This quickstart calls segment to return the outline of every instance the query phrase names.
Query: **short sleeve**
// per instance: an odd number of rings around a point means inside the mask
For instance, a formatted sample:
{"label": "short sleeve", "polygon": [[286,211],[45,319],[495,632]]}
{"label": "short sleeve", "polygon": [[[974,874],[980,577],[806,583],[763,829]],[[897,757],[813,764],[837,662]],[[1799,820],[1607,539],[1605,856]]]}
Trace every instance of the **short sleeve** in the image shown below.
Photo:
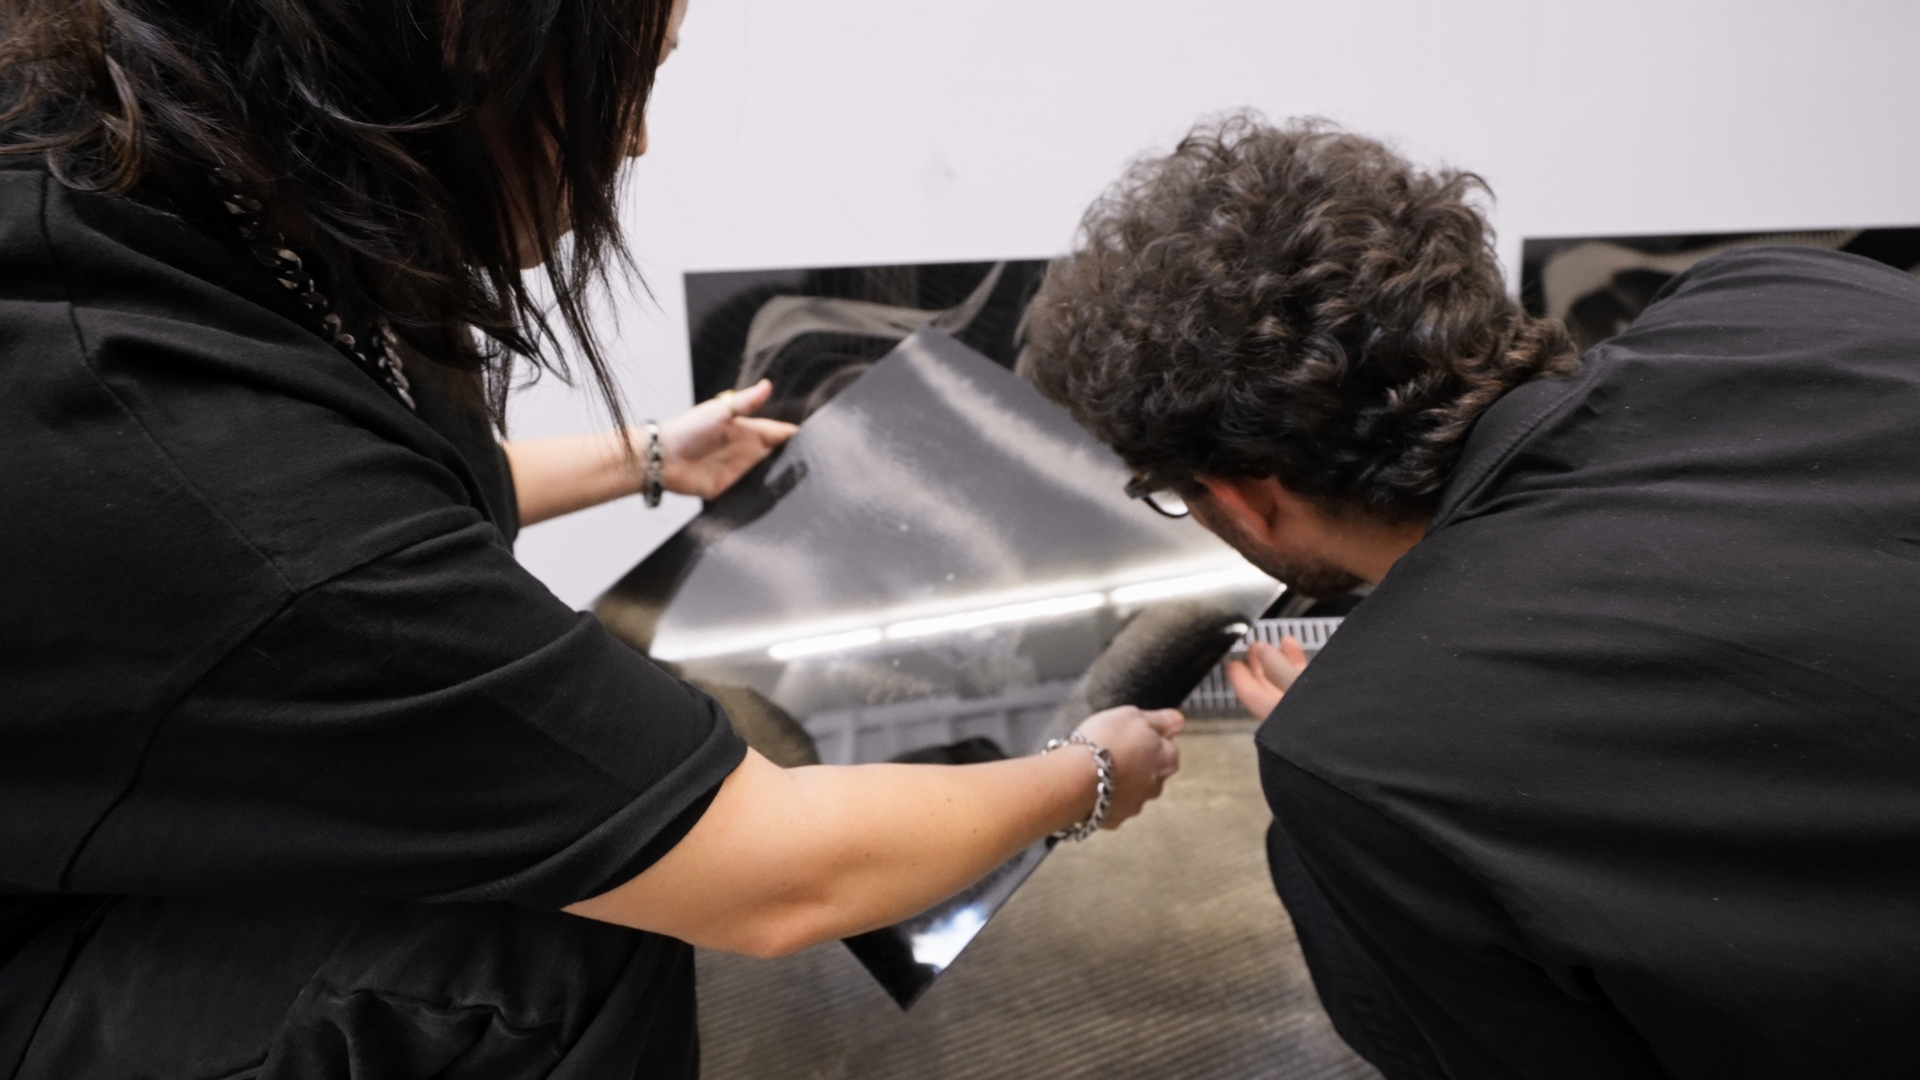
{"label": "short sleeve", "polygon": [[592,616],[570,611],[516,563],[491,525],[476,523],[401,549],[298,594],[218,666],[164,719],[132,786],[79,852],[66,885],[77,892],[184,895],[345,894],[467,900],[509,900],[552,909],[595,895],[639,873],[678,839],[745,753],[719,706],[615,641]]}

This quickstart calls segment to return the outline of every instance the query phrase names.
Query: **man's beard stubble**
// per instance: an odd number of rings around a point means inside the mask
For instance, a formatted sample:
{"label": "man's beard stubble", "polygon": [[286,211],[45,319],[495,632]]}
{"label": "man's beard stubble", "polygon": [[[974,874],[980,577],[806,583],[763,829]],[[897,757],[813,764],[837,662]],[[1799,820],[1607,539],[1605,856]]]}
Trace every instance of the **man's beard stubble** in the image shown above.
{"label": "man's beard stubble", "polygon": [[1259,544],[1240,530],[1232,520],[1222,515],[1206,515],[1204,519],[1196,513],[1195,518],[1263,572],[1285,584],[1289,590],[1317,600],[1329,600],[1346,594],[1365,583],[1363,579],[1326,561],[1314,559],[1289,559]]}

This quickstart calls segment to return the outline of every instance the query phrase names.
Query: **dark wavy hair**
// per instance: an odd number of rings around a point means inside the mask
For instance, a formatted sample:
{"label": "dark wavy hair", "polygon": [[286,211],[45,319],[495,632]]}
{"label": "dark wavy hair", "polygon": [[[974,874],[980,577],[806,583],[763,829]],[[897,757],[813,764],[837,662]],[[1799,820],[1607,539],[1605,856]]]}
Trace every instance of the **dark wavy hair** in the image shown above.
{"label": "dark wavy hair", "polygon": [[1195,474],[1272,477],[1323,507],[1398,521],[1430,514],[1474,420],[1505,391],[1534,377],[1573,373],[1578,355],[1560,322],[1529,317],[1504,288],[1489,225],[1469,200],[1488,189],[1477,175],[1455,171],[1422,172],[1381,144],[1312,119],[1272,126],[1247,113],[1200,124],[1170,155],[1139,161],[1087,212],[1076,251],[1053,264],[1027,315],[1021,371],[1147,479],[1192,491]]}
{"label": "dark wavy hair", "polygon": [[[552,303],[616,421],[621,402],[584,308],[611,260],[630,270],[614,204],[615,177],[640,126],[669,20],[672,0],[5,0],[0,10],[0,153],[43,155],[61,183],[113,196],[148,183],[196,183],[216,167],[233,171],[301,247],[319,257],[324,277],[392,326],[417,352],[458,371],[500,424],[517,357],[567,378],[560,337],[517,266],[516,221],[537,231]],[[533,206],[565,208],[558,225]]]}

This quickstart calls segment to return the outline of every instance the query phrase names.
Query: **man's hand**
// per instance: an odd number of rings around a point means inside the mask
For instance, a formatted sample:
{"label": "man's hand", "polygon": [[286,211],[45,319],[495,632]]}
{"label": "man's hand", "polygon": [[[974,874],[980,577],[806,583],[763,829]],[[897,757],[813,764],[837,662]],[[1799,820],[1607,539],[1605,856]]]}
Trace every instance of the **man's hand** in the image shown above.
{"label": "man's hand", "polygon": [[1227,677],[1241,703],[1258,719],[1265,719],[1273,710],[1306,666],[1307,659],[1298,640],[1290,635],[1283,638],[1279,649],[1258,640],[1250,644],[1246,661],[1233,661],[1226,668]]}
{"label": "man's hand", "polygon": [[[723,492],[794,433],[796,425],[751,416],[772,395],[772,384],[764,379],[745,390],[725,392],[662,424],[664,488],[677,493],[712,498]],[[644,452],[644,435],[637,440]]]}

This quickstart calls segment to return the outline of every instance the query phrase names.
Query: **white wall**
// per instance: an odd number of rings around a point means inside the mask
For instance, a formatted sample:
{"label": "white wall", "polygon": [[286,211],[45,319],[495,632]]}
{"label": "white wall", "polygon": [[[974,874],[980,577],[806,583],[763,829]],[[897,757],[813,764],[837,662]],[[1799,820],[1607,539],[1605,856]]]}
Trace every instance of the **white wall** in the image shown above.
{"label": "white wall", "polygon": [[[1493,212],[1512,273],[1522,237],[1920,224],[1920,3],[1915,0],[1670,0],[1455,2],[1403,0],[693,0],[680,52],[663,70],[650,119],[652,153],[633,168],[627,221],[654,297],[620,301],[617,338],[629,397],[639,415],[666,415],[690,403],[682,271],[1047,256],[1065,250],[1082,209],[1134,154],[1172,143],[1198,115],[1249,104],[1275,117],[1316,113],[1392,141],[1419,160],[1470,167],[1489,179],[1499,199]],[[524,532],[519,555],[567,601],[582,606],[692,514],[691,499],[649,513],[632,499]],[[585,398],[550,380],[519,396],[512,415],[516,435],[556,434],[602,424]]]}

